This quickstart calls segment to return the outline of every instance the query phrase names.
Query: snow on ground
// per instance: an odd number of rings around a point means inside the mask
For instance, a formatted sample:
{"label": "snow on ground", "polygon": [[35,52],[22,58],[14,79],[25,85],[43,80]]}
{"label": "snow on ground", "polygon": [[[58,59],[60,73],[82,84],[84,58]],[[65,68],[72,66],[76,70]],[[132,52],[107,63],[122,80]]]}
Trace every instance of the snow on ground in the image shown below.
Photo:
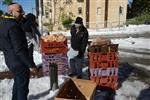
{"label": "snow on ground", "polygon": [[3,54],[0,50],[0,72],[7,71],[8,71],[8,68],[6,66]]}
{"label": "snow on ground", "polygon": [[128,37],[130,38],[120,39],[114,39],[110,41],[114,42],[112,43],[119,44],[120,49],[122,47],[136,50],[137,49],[149,49],[149,53],[150,51],[150,38],[136,38]]}
{"label": "snow on ground", "polygon": [[133,80],[135,81],[124,81],[121,88],[119,88],[116,92],[115,100],[137,100],[138,96],[140,95],[140,91],[148,88],[149,86],[142,82],[137,80]]}
{"label": "snow on ground", "polygon": [[[94,30],[90,29],[88,29],[89,35],[101,35],[116,34],[141,34],[145,32],[150,32],[150,25],[130,25],[128,26],[120,27],[120,29],[118,28],[112,28],[98,29]],[[62,33],[66,36],[70,36],[70,35],[69,31],[65,32],[64,31],[60,32],[61,31],[57,32],[53,32],[49,34]]]}
{"label": "snow on ground", "polygon": [[[30,88],[29,96],[29,100],[46,100],[51,98],[52,99],[54,95],[58,92],[58,90],[54,91],[49,91],[49,86],[50,88],[49,81],[49,77],[45,77],[41,78],[35,78],[30,80],[29,90]],[[116,92],[115,100],[136,100],[136,99],[141,91],[149,87],[146,83],[141,82],[140,80],[136,80],[132,81],[127,79],[127,80],[123,82],[122,87],[119,88]],[[141,50],[146,49],[150,50],[150,40],[145,38],[133,38],[129,37],[131,38],[121,39],[116,39],[111,41],[114,43],[119,43],[119,47],[124,48],[137,50],[137,49]],[[138,26],[133,26],[125,27],[125,28],[118,31],[119,30],[111,29],[99,30],[93,31],[95,30],[89,30],[90,35],[104,34],[108,33],[107,34],[119,33],[122,34],[137,33],[135,32],[140,33],[144,31],[150,31],[150,26],[145,25],[142,25]],[[0,80],[0,100],[10,100],[12,95],[11,94],[12,89],[13,81],[12,79],[2,79],[4,80]],[[0,52],[0,72],[8,70],[5,64],[3,54],[2,56],[2,52]],[[41,54],[37,53],[39,52],[34,52],[35,63],[38,64],[39,64],[42,62],[41,58]],[[59,76],[59,86],[63,83],[66,78],[65,76]],[[64,35],[69,36],[68,32],[67,31]],[[73,56],[72,55],[70,52],[69,57]],[[132,56],[130,54],[126,56]],[[134,56],[140,56],[135,54]],[[148,54],[147,57],[149,58]],[[148,50],[147,52],[149,52]]]}
{"label": "snow on ground", "polygon": [[[49,77],[44,77],[42,78],[32,79],[30,80],[29,89],[30,89],[29,96],[28,95],[29,100],[53,100],[54,96],[58,93],[58,90],[52,91],[49,90],[50,87],[49,82]],[[127,80],[129,81],[124,81],[121,88],[119,88],[116,92],[115,100],[137,100],[136,98],[139,96],[141,91],[148,88],[149,87],[148,85],[144,83],[139,80]],[[0,99],[3,100],[11,100],[9,99],[13,96],[11,94],[12,90],[13,80],[7,79],[3,79],[5,80],[0,80]],[[62,76],[59,76],[59,82],[58,80],[59,86],[63,83],[66,78],[67,77]]]}
{"label": "snow on ground", "polygon": [[[50,89],[50,86],[49,77],[45,77],[41,78],[38,78],[30,79],[29,90],[29,94],[28,96],[29,100],[46,100],[54,97],[58,91],[59,90],[52,91],[48,90]],[[5,80],[0,80],[0,100],[10,100],[12,96],[11,91],[12,93],[12,89],[13,83],[14,81],[11,79],[12,80],[8,79],[3,79]],[[62,85],[62,82],[63,84],[65,79],[67,79],[63,76],[59,76],[59,82],[58,80],[59,86]]]}

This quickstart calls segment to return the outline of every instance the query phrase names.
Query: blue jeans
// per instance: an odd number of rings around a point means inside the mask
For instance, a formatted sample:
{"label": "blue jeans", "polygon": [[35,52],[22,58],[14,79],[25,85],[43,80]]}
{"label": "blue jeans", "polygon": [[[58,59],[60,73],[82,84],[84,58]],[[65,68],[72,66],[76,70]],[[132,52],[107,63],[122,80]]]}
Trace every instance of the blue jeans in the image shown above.
{"label": "blue jeans", "polygon": [[82,73],[83,63],[83,58],[79,58],[75,57],[71,59],[70,58],[70,62],[71,72],[72,74],[77,76],[82,77]]}
{"label": "blue jeans", "polygon": [[14,81],[12,95],[12,100],[27,100],[27,96],[29,92],[28,86],[29,84],[29,75],[30,77],[29,72],[29,68],[23,68],[21,65],[19,69],[19,67],[14,68],[10,67],[9,68],[13,74],[14,76]]}

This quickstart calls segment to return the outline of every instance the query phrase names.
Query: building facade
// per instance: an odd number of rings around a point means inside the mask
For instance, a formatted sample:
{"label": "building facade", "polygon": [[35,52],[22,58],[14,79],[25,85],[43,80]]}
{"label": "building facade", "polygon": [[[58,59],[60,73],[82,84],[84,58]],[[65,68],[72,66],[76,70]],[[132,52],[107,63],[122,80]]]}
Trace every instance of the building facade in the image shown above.
{"label": "building facade", "polygon": [[111,27],[110,28],[119,26],[123,25],[126,21],[127,6],[128,0],[43,0],[43,15],[42,19],[43,23],[50,23],[54,25],[52,26],[58,26],[57,28],[62,25],[61,22],[63,15],[68,16],[74,19],[78,16],[82,17],[84,22],[84,25],[92,29],[107,28]]}

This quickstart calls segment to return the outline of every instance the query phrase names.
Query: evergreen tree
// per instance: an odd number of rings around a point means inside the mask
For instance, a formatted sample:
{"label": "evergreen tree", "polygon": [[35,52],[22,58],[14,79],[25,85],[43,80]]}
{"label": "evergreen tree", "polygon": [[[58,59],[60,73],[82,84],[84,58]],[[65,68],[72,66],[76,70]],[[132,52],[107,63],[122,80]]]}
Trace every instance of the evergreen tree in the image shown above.
{"label": "evergreen tree", "polygon": [[12,3],[14,1],[12,0],[4,0],[3,3],[4,5],[8,5]]}
{"label": "evergreen tree", "polygon": [[150,0],[133,0],[133,3],[131,5],[131,12],[133,15],[134,16],[140,16],[144,13],[149,13],[150,11]]}
{"label": "evergreen tree", "polygon": [[4,15],[3,14],[3,11],[1,9],[0,11],[0,16]]}

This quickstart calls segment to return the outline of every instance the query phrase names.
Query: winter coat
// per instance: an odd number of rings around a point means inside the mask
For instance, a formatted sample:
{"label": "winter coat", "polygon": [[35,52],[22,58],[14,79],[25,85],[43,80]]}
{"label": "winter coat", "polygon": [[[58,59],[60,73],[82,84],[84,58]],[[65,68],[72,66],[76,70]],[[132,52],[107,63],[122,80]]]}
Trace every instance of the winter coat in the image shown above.
{"label": "winter coat", "polygon": [[77,30],[75,27],[75,26],[74,24],[71,28],[71,33],[70,31],[71,35],[71,46],[74,50],[79,51],[78,55],[77,55],[79,58],[84,56],[84,52],[85,52],[88,41],[88,39],[89,35],[87,30],[83,25],[80,27],[78,33]]}
{"label": "winter coat", "polygon": [[29,59],[28,47],[26,37],[24,32],[21,27],[21,26],[15,19],[11,17],[12,18],[7,18],[0,22],[0,47],[2,50],[4,54],[5,60],[7,66],[15,69],[16,67],[20,68],[17,66],[23,67],[27,67],[27,68],[35,66],[35,63]]}

